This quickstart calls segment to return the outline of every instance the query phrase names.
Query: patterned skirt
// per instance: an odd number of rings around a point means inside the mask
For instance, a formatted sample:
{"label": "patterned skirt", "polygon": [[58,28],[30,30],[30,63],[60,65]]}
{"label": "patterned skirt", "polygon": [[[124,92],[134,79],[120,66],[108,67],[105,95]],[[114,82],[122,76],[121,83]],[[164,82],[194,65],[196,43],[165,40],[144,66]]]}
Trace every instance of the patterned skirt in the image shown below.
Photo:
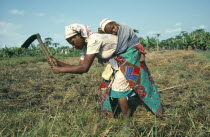
{"label": "patterned skirt", "polygon": [[[136,93],[138,96],[149,109],[157,116],[162,116],[162,109],[160,96],[157,88],[149,70],[144,60],[140,62],[140,57],[141,53],[139,47],[139,45],[138,45],[131,48],[128,48],[125,52],[121,54],[116,56],[115,58],[117,61],[120,71],[122,72],[130,86]],[[103,81],[100,86],[100,97],[101,109],[102,111],[111,115],[114,116],[114,112],[113,109],[114,109],[111,104],[111,100],[110,95],[111,90],[110,81]]]}

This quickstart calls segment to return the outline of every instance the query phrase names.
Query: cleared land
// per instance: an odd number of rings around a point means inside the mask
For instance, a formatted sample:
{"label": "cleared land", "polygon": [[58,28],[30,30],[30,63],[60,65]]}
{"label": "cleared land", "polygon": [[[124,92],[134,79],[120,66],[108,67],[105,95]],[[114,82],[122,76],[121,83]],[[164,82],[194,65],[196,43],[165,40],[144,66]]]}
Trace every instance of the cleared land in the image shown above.
{"label": "cleared land", "polygon": [[[48,65],[43,58],[16,58],[0,60],[0,136],[148,136],[207,136],[210,134],[209,125],[209,109],[210,99],[209,95],[210,87],[210,52],[178,51],[170,51],[162,53],[148,53],[147,58],[147,64],[157,85],[160,90],[176,86],[180,87],[160,92],[164,109],[164,115],[163,119],[157,118],[142,106],[139,106],[131,119],[132,123],[132,128],[124,128],[124,122],[121,118],[115,119],[108,116],[104,116],[100,114],[99,97],[99,85],[102,79],[101,74],[103,67],[95,61],[89,72],[83,75],[69,74],[53,74]],[[78,64],[78,58],[70,58],[62,61],[73,64]]]}

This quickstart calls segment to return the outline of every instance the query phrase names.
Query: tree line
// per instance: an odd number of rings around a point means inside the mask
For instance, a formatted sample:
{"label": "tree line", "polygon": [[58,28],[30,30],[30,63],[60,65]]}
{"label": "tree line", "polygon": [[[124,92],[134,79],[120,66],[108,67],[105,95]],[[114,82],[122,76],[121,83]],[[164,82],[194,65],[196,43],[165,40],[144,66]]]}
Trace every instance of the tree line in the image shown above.
{"label": "tree line", "polygon": [[210,33],[205,31],[204,29],[198,29],[194,31],[190,33],[189,33],[185,31],[181,31],[181,33],[180,34],[175,36],[176,37],[167,38],[169,39],[159,41],[160,34],[156,34],[156,37],[148,37],[147,35],[146,39],[140,37],[140,42],[146,49],[150,51],[150,50],[154,51],[155,50],[159,51],[160,50],[186,50],[191,49],[196,50],[194,49],[202,50],[206,50],[210,48]]}
{"label": "tree line", "polygon": [[[178,35],[174,37],[169,38],[165,40],[159,40],[159,38],[161,34],[156,34],[156,36],[155,37],[151,37],[147,36],[146,38],[141,37],[139,38],[140,42],[145,48],[145,49],[149,51],[170,50],[186,50],[191,49],[195,50],[196,49],[201,50],[205,50],[210,49],[210,33],[205,31],[204,29],[198,29],[190,33],[183,31]],[[14,57],[33,56],[43,56],[43,52],[41,49],[40,45],[31,44],[31,45],[28,49],[23,48],[13,47],[9,48],[5,47],[6,48],[0,48],[0,58]],[[49,37],[44,39],[44,43],[47,47],[51,55],[58,55],[67,54],[70,56],[76,57],[80,55],[80,51],[72,48],[68,46],[60,46],[60,44],[56,42],[54,44],[52,38]],[[139,33],[139,31],[135,29],[134,28],[134,32]]]}
{"label": "tree line", "polygon": [[[33,56],[42,56],[44,55],[42,50],[40,44],[35,45],[35,44],[32,43],[29,47],[30,48],[9,47],[11,48],[6,47],[4,48],[0,48],[0,58],[16,57]],[[47,38],[45,38],[43,42],[44,42],[44,44],[48,49],[49,53],[54,56],[55,55],[62,55],[69,54],[69,56],[74,57],[76,57],[80,55],[80,51],[75,49],[68,46],[58,46],[61,44],[57,43],[53,43],[53,39],[49,37]]]}

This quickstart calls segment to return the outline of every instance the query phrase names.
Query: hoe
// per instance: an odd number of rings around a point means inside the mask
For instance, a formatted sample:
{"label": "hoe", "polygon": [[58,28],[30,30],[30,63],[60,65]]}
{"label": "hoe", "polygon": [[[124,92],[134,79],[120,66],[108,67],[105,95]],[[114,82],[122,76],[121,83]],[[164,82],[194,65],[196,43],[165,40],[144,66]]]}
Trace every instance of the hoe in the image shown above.
{"label": "hoe", "polygon": [[33,41],[37,39],[41,46],[45,54],[47,59],[51,62],[53,63],[53,65],[57,66],[56,62],[54,61],[48,51],[46,46],[44,44],[39,33],[38,33],[36,34],[35,34],[29,37],[21,46],[21,48],[28,48]]}

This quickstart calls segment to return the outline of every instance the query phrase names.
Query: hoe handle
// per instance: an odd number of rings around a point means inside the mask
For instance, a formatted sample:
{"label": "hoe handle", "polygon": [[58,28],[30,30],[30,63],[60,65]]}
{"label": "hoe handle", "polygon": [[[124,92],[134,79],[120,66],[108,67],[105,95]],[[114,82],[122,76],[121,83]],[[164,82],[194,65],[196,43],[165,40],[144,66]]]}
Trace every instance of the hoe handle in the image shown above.
{"label": "hoe handle", "polygon": [[57,66],[57,62],[52,59],[50,54],[49,53],[47,48],[44,44],[39,33],[37,34],[36,34],[38,42],[39,42],[45,54],[47,59],[53,63],[53,65]]}

